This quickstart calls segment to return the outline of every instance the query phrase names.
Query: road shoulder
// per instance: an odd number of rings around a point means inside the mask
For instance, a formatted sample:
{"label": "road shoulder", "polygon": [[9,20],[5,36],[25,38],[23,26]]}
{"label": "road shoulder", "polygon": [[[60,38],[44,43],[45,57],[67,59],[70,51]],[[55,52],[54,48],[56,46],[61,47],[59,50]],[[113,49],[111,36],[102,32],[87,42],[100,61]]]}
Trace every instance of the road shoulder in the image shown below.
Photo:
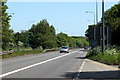
{"label": "road shoulder", "polygon": [[83,79],[116,79],[120,78],[119,76],[120,72],[120,70],[118,68],[104,64],[99,62],[88,59],[84,59],[84,65],[82,66],[80,66],[80,68],[83,67],[81,71],[79,71],[79,73],[78,78]]}

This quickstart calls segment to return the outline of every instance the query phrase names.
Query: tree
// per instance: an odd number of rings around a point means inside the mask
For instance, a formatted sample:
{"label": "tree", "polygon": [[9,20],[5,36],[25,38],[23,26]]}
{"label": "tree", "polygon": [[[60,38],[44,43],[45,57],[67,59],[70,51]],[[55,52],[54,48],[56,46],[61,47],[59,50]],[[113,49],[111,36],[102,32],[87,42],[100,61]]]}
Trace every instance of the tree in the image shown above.
{"label": "tree", "polygon": [[14,33],[14,40],[16,45],[18,45],[18,42],[20,38],[20,33],[18,32],[16,33]]}
{"label": "tree", "polygon": [[57,34],[57,41],[58,47],[65,46],[69,45],[68,44],[68,35],[64,33],[60,32],[62,33]]}
{"label": "tree", "polygon": [[44,19],[41,21],[36,25],[32,25],[32,28],[29,30],[30,34],[29,40],[30,42],[30,46],[34,49],[40,46],[41,46],[44,48],[42,49],[53,48],[57,47],[56,39],[55,30],[52,24],[50,27],[49,24],[46,19]]}
{"label": "tree", "polygon": [[[21,41],[22,42],[25,47],[26,45],[26,36],[29,34],[27,30],[21,30],[19,41]],[[29,41],[29,38],[28,39]]]}
{"label": "tree", "polygon": [[[119,35],[120,33],[120,3],[117,4],[113,6],[109,9],[104,12],[105,16],[105,27],[111,27],[112,33],[112,45],[120,45]],[[89,26],[89,27],[86,31],[86,35],[88,38],[88,40],[91,40],[91,36],[92,36],[90,29],[90,27],[91,27],[93,26]],[[99,26],[97,27],[102,27],[102,19],[101,17],[101,21],[97,24]]]}
{"label": "tree", "polygon": [[20,34],[19,32],[15,33],[14,34],[14,40],[16,45],[18,45],[18,41],[22,42],[25,47],[26,45],[26,36],[28,35],[28,31],[26,30],[21,30]]}
{"label": "tree", "polygon": [[7,15],[9,14],[5,11],[8,9],[8,6],[4,4],[6,3],[2,2],[2,48],[5,49],[6,49],[6,48],[9,44],[9,42],[13,42],[14,41],[13,38],[13,30],[9,29],[10,27],[9,21],[11,20],[11,15]]}
{"label": "tree", "polygon": [[119,37],[120,31],[120,4],[119,3],[115,5],[106,11],[105,12],[105,22],[106,20],[105,26],[113,28],[112,29],[112,45],[120,45]]}

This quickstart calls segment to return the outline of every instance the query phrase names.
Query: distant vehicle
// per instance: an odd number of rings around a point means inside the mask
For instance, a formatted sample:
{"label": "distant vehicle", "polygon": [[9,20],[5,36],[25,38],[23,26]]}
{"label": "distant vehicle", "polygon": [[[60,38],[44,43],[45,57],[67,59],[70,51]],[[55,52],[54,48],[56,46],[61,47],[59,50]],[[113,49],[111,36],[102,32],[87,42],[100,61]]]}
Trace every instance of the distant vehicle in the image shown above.
{"label": "distant vehicle", "polygon": [[69,53],[69,48],[66,46],[62,46],[60,50],[60,53],[65,52]]}
{"label": "distant vehicle", "polygon": [[88,47],[86,46],[83,48],[86,50],[88,50]]}

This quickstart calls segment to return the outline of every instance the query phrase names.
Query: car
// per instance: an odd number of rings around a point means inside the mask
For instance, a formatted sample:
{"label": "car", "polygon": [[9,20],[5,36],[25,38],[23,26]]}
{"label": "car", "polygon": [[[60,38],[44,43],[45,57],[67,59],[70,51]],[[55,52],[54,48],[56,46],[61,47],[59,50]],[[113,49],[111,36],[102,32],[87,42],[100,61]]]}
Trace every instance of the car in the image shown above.
{"label": "car", "polygon": [[88,50],[88,47],[86,46],[85,45],[84,50]]}
{"label": "car", "polygon": [[60,49],[60,53],[65,52],[69,53],[69,48],[66,46],[62,46]]}

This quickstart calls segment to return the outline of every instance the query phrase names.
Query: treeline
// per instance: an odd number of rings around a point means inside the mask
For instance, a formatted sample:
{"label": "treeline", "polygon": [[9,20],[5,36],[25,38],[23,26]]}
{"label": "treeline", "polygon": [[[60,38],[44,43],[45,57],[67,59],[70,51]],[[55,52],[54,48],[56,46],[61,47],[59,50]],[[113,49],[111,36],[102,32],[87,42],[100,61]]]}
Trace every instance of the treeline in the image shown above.
{"label": "treeline", "polygon": [[46,19],[44,19],[35,25],[34,23],[31,28],[32,29],[27,30],[23,30],[20,32],[15,33],[14,30],[10,29],[10,25],[9,22],[12,16],[7,14],[6,10],[8,9],[7,5],[4,4],[6,3],[2,3],[2,40],[1,45],[2,43],[2,49],[6,50],[9,47],[18,47],[16,46],[26,47],[28,46],[33,48],[34,49],[40,48],[42,47],[44,49],[57,48],[62,46],[77,47],[85,46],[85,45],[89,46],[89,44],[84,37],[70,37],[66,34],[61,32],[62,33],[56,34],[56,31],[53,25],[49,25],[49,24]]}
{"label": "treeline", "polygon": [[36,48],[43,47],[41,48],[46,49],[57,48],[62,46],[77,47],[81,47],[86,45],[89,46],[89,44],[86,40],[85,37],[76,37],[72,36],[74,37],[69,37],[67,34],[63,33],[62,32],[56,35],[55,29],[53,25],[49,25],[49,24],[46,19],[43,19],[43,20],[36,24],[37,25],[33,24],[31,28],[31,29],[27,31],[23,31],[20,33],[18,32],[14,34],[14,40],[15,40],[14,44],[18,44],[19,41],[22,42],[25,47],[26,47],[27,44],[26,43],[27,41],[26,40],[28,35],[29,45],[29,46],[33,48],[34,49],[38,49]]}
{"label": "treeline", "polygon": [[[110,27],[111,28],[111,32],[112,34],[111,35],[112,39],[111,43],[112,41],[111,45],[115,45],[120,46],[120,40],[119,39],[120,35],[119,37],[120,33],[120,3],[119,3],[117,4],[116,4],[112,7],[104,12],[105,16],[105,27]],[[90,26],[91,27],[96,27],[96,25],[89,25],[89,27],[86,31],[86,35],[88,38],[89,41],[91,38]],[[99,26],[97,27],[102,27],[102,19],[101,17],[101,21],[97,24]]]}

